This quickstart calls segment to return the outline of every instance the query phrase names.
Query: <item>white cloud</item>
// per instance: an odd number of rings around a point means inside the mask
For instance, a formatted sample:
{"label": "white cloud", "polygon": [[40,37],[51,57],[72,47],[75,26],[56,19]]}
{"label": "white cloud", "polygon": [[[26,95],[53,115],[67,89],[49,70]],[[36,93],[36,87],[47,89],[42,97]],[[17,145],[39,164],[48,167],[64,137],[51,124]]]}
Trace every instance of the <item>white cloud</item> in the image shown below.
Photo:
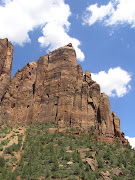
{"label": "white cloud", "polygon": [[103,92],[110,96],[114,97],[115,96],[122,97],[126,94],[127,94],[131,87],[129,84],[129,83],[131,80],[131,76],[128,72],[124,70],[119,67],[115,67],[117,68],[110,68],[107,73],[104,71],[100,71],[99,73],[95,74],[92,73],[92,79],[96,81],[96,82],[100,84],[101,88],[101,92]]}
{"label": "white cloud", "polygon": [[87,24],[91,25],[98,21],[101,21],[106,24],[105,25],[109,26],[110,25],[124,24],[127,23],[131,25],[131,27],[135,28],[135,0],[111,0],[107,5],[103,5],[99,7],[98,8],[98,4],[90,5],[90,6],[86,8],[86,16],[82,19],[84,19],[84,23],[89,23]]}
{"label": "white cloud", "polygon": [[135,150],[135,137],[132,138],[127,136],[124,138],[128,139],[129,142],[133,149],[134,148]]}
{"label": "white cloud", "polygon": [[53,22],[51,23],[47,23],[43,29],[43,36],[38,39],[38,40],[44,48],[45,45],[45,47],[49,46],[48,50],[51,51],[61,46],[63,46],[69,43],[69,42],[73,42],[72,43],[76,51],[77,57],[80,61],[83,61],[84,60],[84,56],[83,52],[77,47],[80,45],[80,41],[76,39],[71,37],[65,32],[64,28],[58,25]]}
{"label": "white cloud", "polygon": [[83,61],[84,59],[84,55],[80,48],[79,47],[81,44],[79,40],[68,35],[68,32],[70,28],[70,23],[68,19],[71,14],[70,8],[68,4],[65,4],[64,0],[22,0],[3,0],[4,6],[0,5],[0,38],[4,38],[6,37],[11,41],[20,45],[24,45],[23,44],[31,41],[29,36],[29,32],[34,30],[39,27],[41,30],[43,34],[43,36],[39,37],[38,42],[49,50],[54,50],[54,49],[67,44],[72,43],[75,48],[77,55],[78,60]]}
{"label": "white cloud", "polygon": [[[107,6],[103,5],[100,7],[99,8],[97,3],[88,7],[87,6],[86,12],[87,10],[86,16],[83,18],[84,22],[89,24],[90,25],[94,24],[96,21],[100,21],[104,20],[105,17],[112,14],[114,11],[113,5],[110,1]],[[91,12],[91,14],[88,13]]]}

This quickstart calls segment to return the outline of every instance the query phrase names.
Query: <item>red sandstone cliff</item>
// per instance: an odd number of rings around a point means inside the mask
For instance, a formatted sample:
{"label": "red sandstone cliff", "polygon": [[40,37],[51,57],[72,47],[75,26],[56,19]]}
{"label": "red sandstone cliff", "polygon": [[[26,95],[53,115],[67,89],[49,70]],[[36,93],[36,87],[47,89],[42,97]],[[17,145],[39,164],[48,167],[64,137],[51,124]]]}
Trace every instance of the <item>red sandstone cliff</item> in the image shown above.
{"label": "red sandstone cliff", "polygon": [[1,45],[4,40],[0,40],[0,44],[4,49],[0,51],[1,55],[0,60],[0,69],[1,77],[4,74],[8,79],[3,78],[3,83],[0,90],[1,99],[0,114],[1,112],[0,122],[1,124],[5,122],[5,120],[8,125],[12,125],[17,123],[22,125],[33,122],[38,121],[49,121],[53,120],[57,123],[62,127],[70,126],[73,127],[88,130],[89,127],[94,126],[96,134],[104,137],[113,138],[117,136],[124,144],[128,142],[125,140],[123,132],[120,131],[120,121],[114,112],[111,115],[110,104],[108,98],[104,93],[100,94],[100,86],[96,82],[91,79],[91,73],[88,71],[86,71],[84,76],[81,66],[77,64],[75,51],[71,44],[60,48],[40,58],[38,61],[29,63],[22,69],[18,71],[12,80],[10,80],[11,76],[12,56],[13,56],[13,46],[7,41],[7,45]]}
{"label": "red sandstone cliff", "polygon": [[6,92],[7,89],[11,80],[11,71],[12,67],[13,53],[13,46],[9,41],[8,43],[8,39],[0,39],[0,100],[1,100]]}

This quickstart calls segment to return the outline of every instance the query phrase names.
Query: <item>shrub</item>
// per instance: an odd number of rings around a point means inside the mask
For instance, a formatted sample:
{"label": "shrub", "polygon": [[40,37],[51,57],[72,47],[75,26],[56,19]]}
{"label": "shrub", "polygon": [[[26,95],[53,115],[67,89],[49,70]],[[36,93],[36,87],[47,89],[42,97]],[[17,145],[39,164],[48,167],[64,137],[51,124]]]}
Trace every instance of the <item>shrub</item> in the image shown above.
{"label": "shrub", "polygon": [[5,148],[4,152],[7,154],[9,154],[14,155],[12,153],[14,150],[14,144],[10,146],[6,148]]}
{"label": "shrub", "polygon": [[3,79],[3,78],[1,78],[0,80],[2,83]]}
{"label": "shrub", "polygon": [[83,168],[80,174],[80,178],[84,180],[86,179],[86,175],[84,170]]}
{"label": "shrub", "polygon": [[110,159],[111,155],[111,153],[108,149],[108,151],[105,151],[103,157],[105,160],[110,160],[111,158]]}
{"label": "shrub", "polygon": [[80,159],[80,153],[79,153],[76,151],[75,150],[72,154],[73,161],[76,162],[80,162],[81,157]]}
{"label": "shrub", "polygon": [[65,156],[65,160],[68,161],[70,161],[70,154],[66,154]]}
{"label": "shrub", "polygon": [[73,150],[73,145],[71,141],[70,144],[70,150]]}
{"label": "shrub", "polygon": [[8,127],[5,127],[3,131],[6,135],[9,131]]}
{"label": "shrub", "polygon": [[98,164],[98,168],[103,168],[104,164],[102,159],[103,158],[99,157],[97,159]]}
{"label": "shrub", "polygon": [[72,175],[68,177],[68,180],[77,180],[78,178],[76,176]]}
{"label": "shrub", "polygon": [[90,168],[88,162],[86,165],[85,171],[88,172],[90,171]]}
{"label": "shrub", "polygon": [[88,131],[89,135],[93,135],[93,131],[94,132],[96,127],[94,126],[90,126],[89,128],[88,126]]}
{"label": "shrub", "polygon": [[3,151],[3,148],[1,144],[0,147],[0,151]]}
{"label": "shrub", "polygon": [[130,166],[132,167],[129,167],[130,172],[132,177],[135,177],[135,166]]}
{"label": "shrub", "polygon": [[0,143],[3,145],[7,145],[9,142],[9,140],[5,140]]}
{"label": "shrub", "polygon": [[45,172],[44,176],[46,177],[44,178],[49,178],[50,176],[50,171],[47,169]]}
{"label": "shrub", "polygon": [[74,174],[75,175],[79,175],[81,170],[77,163],[76,163],[73,168]]}
{"label": "shrub", "polygon": [[56,158],[55,157],[54,162],[52,167],[52,171],[58,171],[59,167],[59,164]]}
{"label": "shrub", "polygon": [[0,167],[4,167],[5,165],[5,159],[2,157],[0,157]]}
{"label": "shrub", "polygon": [[15,144],[15,143],[10,146],[4,149],[6,150],[4,151],[5,153],[13,155],[12,151],[13,152],[14,151],[16,151],[16,152],[20,150],[21,146],[21,142],[18,142],[18,144]]}

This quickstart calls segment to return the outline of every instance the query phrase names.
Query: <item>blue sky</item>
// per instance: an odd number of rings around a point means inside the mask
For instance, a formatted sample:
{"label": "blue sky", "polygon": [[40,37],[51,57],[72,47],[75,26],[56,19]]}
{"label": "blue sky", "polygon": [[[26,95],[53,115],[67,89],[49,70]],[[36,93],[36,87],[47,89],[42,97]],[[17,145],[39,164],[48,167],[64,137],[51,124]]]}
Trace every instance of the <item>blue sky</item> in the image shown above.
{"label": "blue sky", "polygon": [[0,38],[8,38],[14,45],[14,56],[12,72],[12,78],[17,71],[18,70],[25,66],[28,62],[37,60],[41,56],[56,48],[67,44],[71,42],[76,50],[78,63],[82,66],[83,71],[89,70],[92,74],[93,79],[97,81],[101,86],[101,91],[106,93],[109,97],[111,106],[111,110],[116,112],[121,121],[121,129],[125,134],[127,136],[134,139],[129,139],[135,147],[135,130],[134,131],[135,123],[134,118],[135,82],[135,4],[135,0],[99,0],[79,0],[75,1],[71,0],[17,0],[0,0]]}

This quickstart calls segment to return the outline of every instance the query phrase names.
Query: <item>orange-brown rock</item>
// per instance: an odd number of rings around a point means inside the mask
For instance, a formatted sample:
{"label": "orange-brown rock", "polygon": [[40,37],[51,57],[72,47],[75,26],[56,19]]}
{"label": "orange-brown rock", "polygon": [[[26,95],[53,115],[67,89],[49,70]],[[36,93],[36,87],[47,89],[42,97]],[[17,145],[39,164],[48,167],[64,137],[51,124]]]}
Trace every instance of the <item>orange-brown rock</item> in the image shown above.
{"label": "orange-brown rock", "polygon": [[115,167],[112,171],[114,175],[119,176],[123,173],[122,172],[120,169],[116,168]]}
{"label": "orange-brown rock", "polygon": [[89,165],[92,171],[94,171],[98,168],[98,164],[96,160],[90,158],[86,158],[86,161]]}
{"label": "orange-brown rock", "polygon": [[115,135],[118,136],[122,133],[120,130],[120,120],[113,111],[112,115],[114,126]]}
{"label": "orange-brown rock", "polygon": [[[1,102],[1,107],[0,111],[1,115],[0,120],[1,124],[5,120],[8,125],[12,125],[17,123],[23,125],[37,121],[46,121],[44,122],[55,121],[60,127],[67,127],[67,126],[85,130],[87,131],[89,127],[94,126],[96,130],[95,129],[95,133],[100,136],[112,138],[116,136],[120,138],[125,143],[123,134],[120,130],[119,120],[115,113],[111,114],[110,105],[107,95],[103,94],[100,94],[100,86],[96,82],[91,79],[91,73],[88,71],[86,71],[84,76],[81,66],[77,64],[75,51],[71,43],[66,46],[60,48],[42,57],[40,57],[38,61],[29,63],[22,69],[17,72],[11,82],[11,78],[12,55],[13,46],[9,43],[7,43],[7,46],[2,46],[4,47],[3,52],[6,53],[2,56],[0,64],[1,69],[2,73],[9,73],[9,79],[5,89],[1,90],[2,97]],[[3,69],[3,64],[7,64],[5,62],[10,62],[10,67],[8,63],[6,70]],[[6,56],[5,60],[2,59]]]}
{"label": "orange-brown rock", "polygon": [[11,79],[11,71],[12,67],[13,53],[13,45],[7,40],[9,39],[0,39],[0,101],[1,101],[10,83]]}
{"label": "orange-brown rock", "polygon": [[99,175],[105,180],[110,180],[111,178],[110,179],[110,175],[109,171],[103,172],[102,170]]}
{"label": "orange-brown rock", "polygon": [[114,129],[113,118],[111,114],[110,105],[108,98],[108,96],[106,94],[102,93],[101,92],[100,99],[100,103],[99,107],[100,115],[100,121],[102,122],[101,125],[101,130],[102,134],[106,134],[108,136],[114,136]]}

